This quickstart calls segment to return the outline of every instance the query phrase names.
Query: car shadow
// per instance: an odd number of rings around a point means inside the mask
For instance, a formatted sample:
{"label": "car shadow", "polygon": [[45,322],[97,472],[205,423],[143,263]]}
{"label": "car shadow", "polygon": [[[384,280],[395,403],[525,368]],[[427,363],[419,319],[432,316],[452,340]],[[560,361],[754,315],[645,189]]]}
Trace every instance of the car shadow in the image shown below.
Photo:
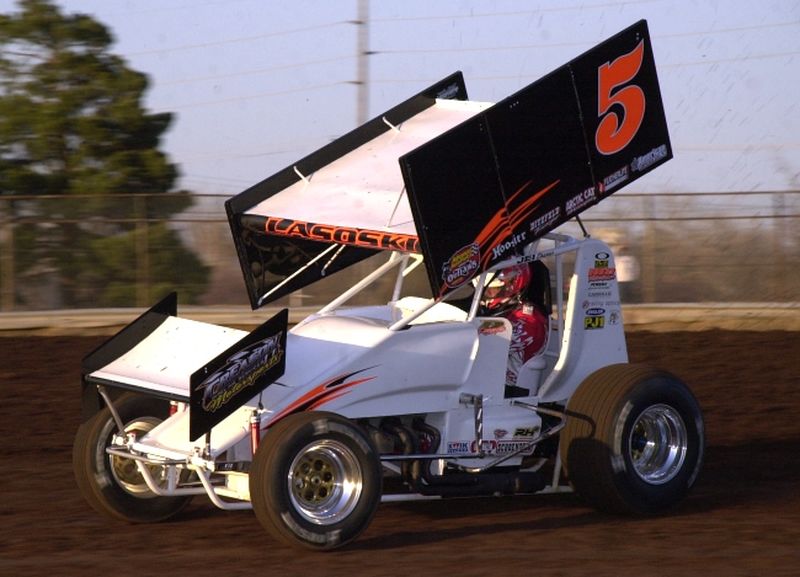
{"label": "car shadow", "polygon": [[[445,542],[473,535],[478,531],[485,533],[521,532],[527,534],[613,523],[618,525],[638,522],[642,518],[619,516],[598,512],[588,506],[575,494],[559,494],[510,497],[421,501],[385,505],[377,514],[389,514],[388,507],[393,508],[408,521],[395,527],[424,527],[426,522],[446,525],[463,518],[463,525],[432,530],[387,530],[384,526],[374,535],[367,534],[348,546],[347,550],[391,550],[427,543]],[[726,509],[739,510],[771,504],[779,505],[795,495],[797,490],[796,480],[800,474],[800,453],[797,449],[800,439],[754,440],[735,445],[706,447],[704,468],[687,499],[659,516],[666,518],[689,517]],[[485,516],[488,522],[478,526],[468,520]],[[518,520],[507,520],[507,513],[515,513]]]}

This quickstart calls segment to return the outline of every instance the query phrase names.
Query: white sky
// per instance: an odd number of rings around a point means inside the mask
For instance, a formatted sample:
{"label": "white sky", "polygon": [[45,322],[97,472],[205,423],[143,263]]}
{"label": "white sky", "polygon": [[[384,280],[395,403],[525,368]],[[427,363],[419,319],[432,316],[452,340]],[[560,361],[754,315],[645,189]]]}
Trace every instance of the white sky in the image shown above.
{"label": "white sky", "polygon": [[[675,156],[672,161],[629,186],[626,191],[701,191],[800,190],[800,0],[528,0],[404,0],[370,0],[369,21],[369,117],[375,116],[455,70],[463,70],[471,100],[497,101],[528,84],[639,19],[648,18]],[[145,103],[151,111],[172,111],[177,116],[163,146],[184,175],[180,185],[198,193],[234,194],[268,176],[356,126],[357,28],[357,0],[56,0],[64,11],[90,13],[109,27],[117,39],[114,49],[136,69],[149,75],[153,84]],[[0,13],[16,9],[12,0],[0,0]]]}

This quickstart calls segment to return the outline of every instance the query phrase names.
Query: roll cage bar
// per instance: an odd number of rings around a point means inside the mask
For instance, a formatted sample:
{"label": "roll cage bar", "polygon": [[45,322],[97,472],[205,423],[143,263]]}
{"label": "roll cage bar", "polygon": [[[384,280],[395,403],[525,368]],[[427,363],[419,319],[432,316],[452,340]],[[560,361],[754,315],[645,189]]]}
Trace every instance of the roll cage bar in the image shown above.
{"label": "roll cage bar", "polygon": [[[555,281],[557,288],[564,285],[564,263],[561,255],[575,251],[580,243],[576,238],[567,235],[551,232],[541,238],[553,242],[552,246],[542,250],[538,249],[530,255],[519,256],[500,262],[478,275],[476,286],[482,289],[474,291],[466,321],[471,322],[478,315],[485,279],[497,271],[513,265],[532,262],[550,257],[555,258]],[[404,254],[392,252],[388,260],[343,293],[324,306],[314,315],[305,320],[301,324],[313,317],[335,314],[336,310],[344,305],[394,268],[398,268],[391,301],[396,303],[400,298],[405,278],[424,262],[421,254]],[[400,319],[390,325],[388,330],[397,331],[405,329],[415,320],[438,304],[452,299],[461,287],[436,298],[431,298],[411,314]],[[559,290],[555,292],[559,321],[558,326],[559,338],[563,336],[563,313],[564,300],[563,291]]]}

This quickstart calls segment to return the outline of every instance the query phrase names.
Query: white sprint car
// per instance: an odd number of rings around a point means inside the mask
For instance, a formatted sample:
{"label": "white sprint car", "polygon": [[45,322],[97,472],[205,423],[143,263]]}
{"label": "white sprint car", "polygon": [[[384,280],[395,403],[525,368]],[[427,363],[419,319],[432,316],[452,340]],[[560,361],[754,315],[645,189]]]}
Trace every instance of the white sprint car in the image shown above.
{"label": "white sprint car", "polygon": [[[251,333],[177,317],[177,295],[171,294],[83,359],[83,420],[74,443],[74,471],[84,498],[99,512],[130,522],[155,522],[178,514],[194,495],[206,494],[219,509],[252,508],[266,530],[282,542],[321,550],[339,547],[358,537],[383,501],[574,491],[598,509],[637,514],[658,512],[681,500],[693,484],[703,461],[704,431],[700,408],[686,385],[666,371],[628,363],[614,257],[608,245],[585,234],[580,240],[554,231],[558,226],[672,157],[646,23],[641,21],[496,105],[470,101],[458,72],[228,201],[226,208],[252,306],[258,308],[377,253],[389,253],[384,263],[325,307],[289,328],[286,308]],[[528,262],[536,272],[528,297],[551,315],[547,347],[523,365],[512,397],[504,386],[512,327],[505,318],[481,316],[481,287],[497,269]],[[368,306],[346,306],[392,274],[390,301]],[[406,296],[403,280],[423,263],[432,297]]]}

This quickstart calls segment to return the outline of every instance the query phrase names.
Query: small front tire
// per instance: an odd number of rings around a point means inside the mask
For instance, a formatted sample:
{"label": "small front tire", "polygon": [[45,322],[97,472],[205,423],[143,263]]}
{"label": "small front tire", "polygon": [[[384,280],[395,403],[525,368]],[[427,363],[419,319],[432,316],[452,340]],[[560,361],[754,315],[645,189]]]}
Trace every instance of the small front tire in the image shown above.
{"label": "small front tire", "polygon": [[[191,496],[167,497],[157,495],[148,488],[135,462],[131,459],[108,454],[106,450],[119,430],[107,406],[79,426],[73,446],[73,470],[80,492],[87,502],[98,512],[114,519],[137,523],[162,522],[183,510],[190,500]],[[168,416],[168,404],[153,398],[129,394],[124,394],[113,403],[124,425],[125,432],[142,436],[154,428]],[[157,478],[165,473],[164,467],[148,465],[152,474]]]}
{"label": "small front tire", "polygon": [[250,472],[250,493],[254,511],[260,523],[273,537],[286,544],[297,545],[316,550],[326,550],[341,547],[354,539],[368,526],[379,504],[381,495],[381,469],[376,450],[366,434],[352,422],[337,414],[322,412],[303,412],[286,417],[268,431],[255,455]]}

